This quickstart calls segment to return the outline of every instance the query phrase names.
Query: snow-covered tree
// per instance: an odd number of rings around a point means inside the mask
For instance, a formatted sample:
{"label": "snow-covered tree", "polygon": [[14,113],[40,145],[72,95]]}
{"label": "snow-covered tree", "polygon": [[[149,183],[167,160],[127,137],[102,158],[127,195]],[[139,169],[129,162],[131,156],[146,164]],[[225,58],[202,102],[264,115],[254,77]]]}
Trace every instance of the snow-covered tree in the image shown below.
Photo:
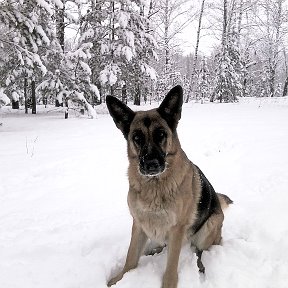
{"label": "snow-covered tree", "polygon": [[285,17],[285,11],[283,6],[284,0],[263,0],[262,6],[264,11],[262,11],[265,16],[265,20],[261,23],[263,28],[267,31],[264,34],[263,41],[261,41],[262,45],[262,51],[264,58],[265,71],[267,76],[267,88],[267,92],[266,96],[272,97],[276,95],[276,86],[277,68],[279,64],[281,48],[282,41],[285,34],[283,28]]}
{"label": "snow-covered tree", "polygon": [[4,88],[0,88],[0,108],[3,106],[5,106],[10,103],[10,100],[4,92]]}
{"label": "snow-covered tree", "polygon": [[[23,88],[24,83],[23,78],[31,79],[32,87],[36,86],[33,83],[38,75],[43,75],[48,71],[41,58],[41,49],[50,45],[50,38],[53,33],[49,20],[53,15],[53,7],[61,7],[62,2],[58,0],[35,0],[25,1],[21,0],[9,1],[3,0],[0,4],[0,19],[4,28],[4,32],[2,29],[2,34],[0,38],[0,46],[6,56],[5,63],[2,67],[3,73],[1,86],[5,85],[12,99],[12,91],[19,93],[15,90]],[[33,96],[36,92],[32,91]]]}
{"label": "snow-covered tree", "polygon": [[205,99],[209,99],[210,98],[211,88],[210,90],[211,84],[209,79],[210,77],[210,73],[209,73],[207,64],[205,58],[203,58],[201,62],[200,68],[197,74],[197,78],[196,80],[197,84],[196,93],[196,98],[197,100],[201,100],[201,103],[203,103]]}
{"label": "snow-covered tree", "polygon": [[55,24],[56,28],[56,35],[53,39],[53,41],[47,49],[43,58],[48,70],[46,75],[38,86],[37,91],[42,95],[46,102],[56,102],[56,106],[64,106],[68,107],[68,101],[73,102],[83,106],[87,111],[90,117],[95,118],[95,113],[90,103],[95,104],[100,96],[97,88],[91,79],[92,72],[89,66],[89,60],[91,59],[91,55],[90,51],[93,45],[92,43],[87,43],[82,41],[83,36],[76,40],[76,43],[70,46],[65,44],[65,27],[72,23],[77,25],[77,21],[69,13],[68,4],[73,6],[76,10],[81,8],[80,1],[63,1],[64,5],[55,9],[56,20]]}
{"label": "snow-covered tree", "polygon": [[175,66],[176,62],[174,59],[177,54],[182,53],[181,48],[183,42],[181,39],[181,34],[186,27],[194,20],[196,14],[194,11],[193,7],[195,3],[193,1],[181,0],[153,0],[150,2],[151,6],[151,17],[156,34],[156,38],[158,43],[159,48],[156,50],[159,56],[159,60],[156,65],[156,70],[159,75],[159,82],[157,94],[163,94],[163,95],[171,89],[170,77],[179,72]]}
{"label": "snow-covered tree", "polygon": [[[91,49],[92,56],[89,62],[93,79],[98,79],[98,83],[101,87],[101,91],[114,95],[119,94],[125,90],[137,96],[137,92],[133,91],[134,87],[140,87],[145,81],[147,76],[151,79],[155,79],[155,70],[151,67],[149,58],[156,56],[154,49],[156,43],[149,28],[149,22],[145,13],[146,8],[142,2],[137,0],[132,1],[128,0],[116,0],[114,1],[101,1],[101,5],[92,1],[87,12],[83,17],[81,21],[81,29],[82,33],[81,42],[94,44]],[[124,84],[126,88],[124,90],[121,88]]]}
{"label": "snow-covered tree", "polygon": [[228,4],[227,0],[223,0],[223,24],[222,39],[220,51],[216,56],[215,62],[216,66],[215,88],[210,100],[213,102],[214,100],[218,100],[221,102],[233,102],[237,101],[237,97],[242,96],[243,91],[242,80],[243,71],[243,67],[238,44],[239,46],[239,32],[235,28],[235,26],[229,25],[228,18]]}

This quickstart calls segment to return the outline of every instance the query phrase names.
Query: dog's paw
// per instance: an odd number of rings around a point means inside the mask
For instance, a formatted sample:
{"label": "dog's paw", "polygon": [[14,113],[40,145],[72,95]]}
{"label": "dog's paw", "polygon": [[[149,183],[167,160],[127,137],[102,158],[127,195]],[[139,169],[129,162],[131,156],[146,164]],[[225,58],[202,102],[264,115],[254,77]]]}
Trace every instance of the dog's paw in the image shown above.
{"label": "dog's paw", "polygon": [[123,273],[121,273],[119,274],[108,281],[107,286],[110,287],[113,285],[114,285],[123,278]]}
{"label": "dog's paw", "polygon": [[161,245],[156,243],[149,243],[149,245],[145,248],[144,255],[147,256],[153,256],[153,255],[161,253],[166,246],[166,244]]}

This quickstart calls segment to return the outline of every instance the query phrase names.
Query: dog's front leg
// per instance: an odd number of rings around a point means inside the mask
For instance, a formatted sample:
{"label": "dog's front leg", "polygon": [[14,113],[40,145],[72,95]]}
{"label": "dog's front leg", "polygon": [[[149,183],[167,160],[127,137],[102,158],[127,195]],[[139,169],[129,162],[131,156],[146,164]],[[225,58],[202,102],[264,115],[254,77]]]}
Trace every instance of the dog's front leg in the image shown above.
{"label": "dog's front leg", "polygon": [[172,227],[168,234],[168,255],[166,269],[163,278],[162,284],[162,288],[175,288],[177,287],[178,279],[178,265],[181,248],[185,230],[185,227],[176,225],[176,226]]}
{"label": "dog's front leg", "polygon": [[131,239],[127,255],[125,264],[123,269],[118,275],[114,277],[108,282],[107,286],[109,287],[115,284],[120,280],[122,279],[124,274],[130,270],[136,268],[138,264],[139,259],[144,249],[144,247],[147,241],[147,237],[142,228],[135,223],[135,221],[133,221]]}

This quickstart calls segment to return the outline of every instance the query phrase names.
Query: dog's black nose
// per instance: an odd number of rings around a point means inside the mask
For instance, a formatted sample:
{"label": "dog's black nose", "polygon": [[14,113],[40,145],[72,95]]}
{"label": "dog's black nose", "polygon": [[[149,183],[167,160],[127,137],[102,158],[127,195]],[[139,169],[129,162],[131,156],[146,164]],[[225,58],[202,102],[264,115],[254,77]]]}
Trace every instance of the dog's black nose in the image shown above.
{"label": "dog's black nose", "polygon": [[163,163],[162,165],[158,159],[147,159],[143,161],[140,161],[143,163],[140,163],[140,171],[143,175],[147,175],[152,176],[163,172],[165,167],[164,167]]}
{"label": "dog's black nose", "polygon": [[159,161],[157,159],[154,159],[150,160],[146,160],[144,163],[144,169],[148,172],[154,173],[158,173],[159,172],[160,164],[159,166]]}

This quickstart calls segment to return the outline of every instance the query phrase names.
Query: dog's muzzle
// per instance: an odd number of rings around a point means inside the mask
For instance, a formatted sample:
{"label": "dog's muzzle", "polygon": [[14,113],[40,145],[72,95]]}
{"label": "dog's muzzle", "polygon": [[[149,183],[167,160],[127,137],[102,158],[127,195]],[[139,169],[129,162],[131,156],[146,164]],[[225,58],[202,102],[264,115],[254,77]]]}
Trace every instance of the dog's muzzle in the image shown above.
{"label": "dog's muzzle", "polygon": [[139,169],[141,174],[145,176],[155,176],[161,174],[165,169],[165,156],[157,153],[153,153],[151,154],[147,154],[144,156],[140,158]]}

